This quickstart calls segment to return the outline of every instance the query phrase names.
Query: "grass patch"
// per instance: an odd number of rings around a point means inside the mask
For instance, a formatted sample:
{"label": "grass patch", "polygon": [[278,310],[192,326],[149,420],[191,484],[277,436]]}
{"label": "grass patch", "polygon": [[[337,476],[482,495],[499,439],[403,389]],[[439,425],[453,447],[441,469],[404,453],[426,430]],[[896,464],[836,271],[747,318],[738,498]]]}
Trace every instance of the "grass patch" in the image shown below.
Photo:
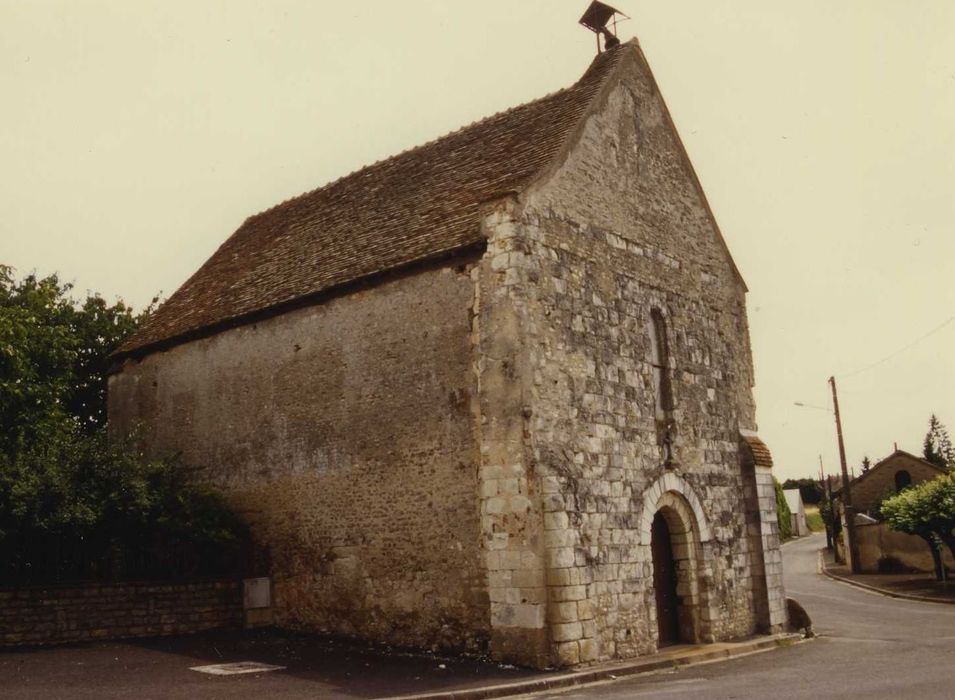
{"label": "grass patch", "polygon": [[814,532],[820,532],[825,530],[825,524],[822,516],[819,512],[818,507],[812,506],[807,506],[805,510],[807,525],[810,530]]}

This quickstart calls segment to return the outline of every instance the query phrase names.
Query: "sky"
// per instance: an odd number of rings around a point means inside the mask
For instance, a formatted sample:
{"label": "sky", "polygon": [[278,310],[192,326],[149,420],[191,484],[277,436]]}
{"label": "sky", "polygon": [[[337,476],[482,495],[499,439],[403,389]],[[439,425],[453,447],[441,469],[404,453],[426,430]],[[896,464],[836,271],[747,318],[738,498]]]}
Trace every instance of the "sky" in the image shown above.
{"label": "sky", "polygon": [[[77,287],[143,307],[158,291],[169,296],[248,215],[478,119],[566,86],[580,76],[595,54],[594,36],[577,24],[586,0],[369,0],[361,4],[312,0],[82,0],[0,0],[0,261],[24,272],[57,273]],[[838,453],[827,378],[836,375],[850,469],[900,448],[919,454],[931,412],[955,430],[955,40],[955,3],[946,0],[619,0],[614,4],[632,18],[619,26],[621,39],[638,36],[736,261],[747,283],[760,435],[771,447],[780,479],[817,474],[821,457],[828,474],[838,472]]]}

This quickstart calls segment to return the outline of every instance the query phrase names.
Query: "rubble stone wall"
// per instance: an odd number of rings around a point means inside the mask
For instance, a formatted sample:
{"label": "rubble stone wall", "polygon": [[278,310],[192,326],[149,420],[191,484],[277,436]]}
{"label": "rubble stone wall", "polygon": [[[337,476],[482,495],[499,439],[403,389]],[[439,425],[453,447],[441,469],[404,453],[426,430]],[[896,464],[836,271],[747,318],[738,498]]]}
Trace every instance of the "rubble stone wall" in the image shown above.
{"label": "rubble stone wall", "polygon": [[210,581],[206,582],[160,584],[146,583],[86,584],[0,589],[0,646],[43,645],[98,640],[185,634],[225,627],[241,627],[243,623],[242,591],[238,581]]}
{"label": "rubble stone wall", "polygon": [[408,646],[483,650],[489,635],[489,604],[481,548],[478,495],[478,450],[473,404],[477,399],[471,351],[471,318],[474,302],[468,260],[403,276],[351,294],[129,361],[109,381],[110,414],[113,430],[123,432],[143,423],[145,444],[155,453],[180,453],[184,462],[224,492],[233,506],[249,521],[257,541],[270,549],[275,623],[285,627],[335,633]]}

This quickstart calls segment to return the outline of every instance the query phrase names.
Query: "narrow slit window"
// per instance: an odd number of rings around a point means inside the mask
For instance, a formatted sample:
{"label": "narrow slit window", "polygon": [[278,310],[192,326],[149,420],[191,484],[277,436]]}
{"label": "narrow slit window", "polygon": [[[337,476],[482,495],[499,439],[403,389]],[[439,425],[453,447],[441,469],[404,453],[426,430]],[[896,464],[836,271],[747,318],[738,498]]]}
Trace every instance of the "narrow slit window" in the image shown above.
{"label": "narrow slit window", "polygon": [[666,325],[665,319],[659,309],[652,309],[650,319],[651,361],[656,402],[656,419],[669,424],[673,407],[673,401],[669,373],[669,354]]}

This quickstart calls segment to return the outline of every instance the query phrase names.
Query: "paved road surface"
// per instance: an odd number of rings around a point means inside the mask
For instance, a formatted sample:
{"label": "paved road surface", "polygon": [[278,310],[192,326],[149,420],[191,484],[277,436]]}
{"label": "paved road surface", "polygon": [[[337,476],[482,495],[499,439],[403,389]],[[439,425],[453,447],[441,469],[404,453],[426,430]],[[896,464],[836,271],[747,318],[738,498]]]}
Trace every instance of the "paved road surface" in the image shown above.
{"label": "paved road surface", "polygon": [[621,681],[561,693],[541,694],[534,697],[567,700],[574,698],[679,698],[789,700],[853,697],[868,700],[952,700],[955,696],[955,606],[893,599],[838,583],[816,573],[818,551],[825,539],[819,534],[783,546],[786,593],[801,602],[812,618],[819,638],[812,642],[717,664],[705,665],[665,674]]}

